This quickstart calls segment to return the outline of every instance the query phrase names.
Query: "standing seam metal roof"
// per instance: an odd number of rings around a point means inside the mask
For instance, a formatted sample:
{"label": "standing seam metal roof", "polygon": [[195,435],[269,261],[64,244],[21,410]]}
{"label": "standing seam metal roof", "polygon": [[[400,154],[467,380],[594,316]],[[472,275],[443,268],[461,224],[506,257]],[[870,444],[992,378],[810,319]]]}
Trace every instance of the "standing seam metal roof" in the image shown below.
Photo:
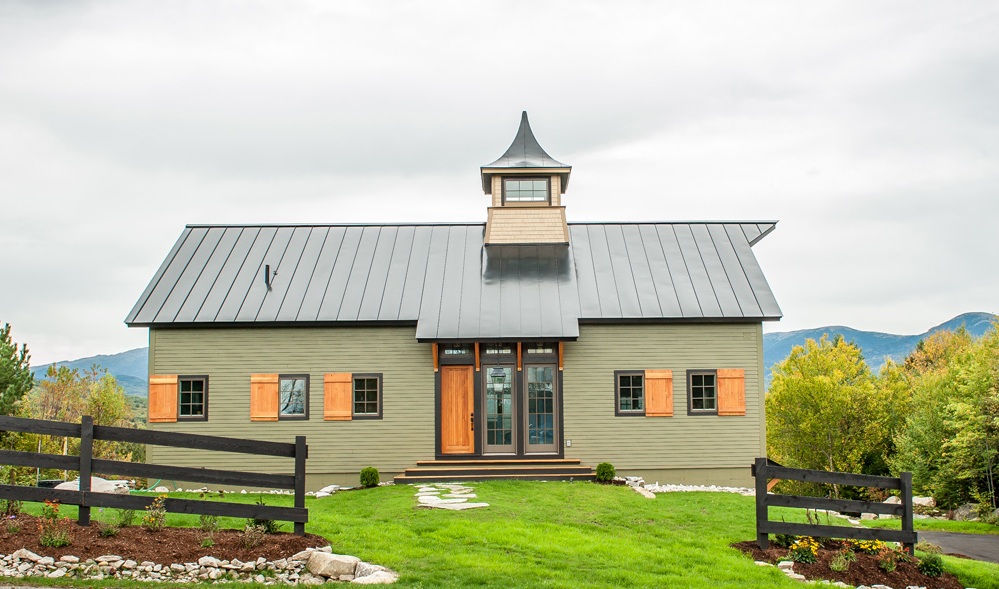
{"label": "standing seam metal roof", "polygon": [[[750,247],[775,228],[775,223],[693,222],[689,223],[609,223],[569,224],[570,246],[483,246],[484,224],[414,225],[303,225],[187,226],[125,321],[129,326],[378,323],[416,323],[419,340],[574,339],[581,321],[754,321],[778,319],[782,314]],[[262,275],[267,264],[275,274],[268,289]]]}

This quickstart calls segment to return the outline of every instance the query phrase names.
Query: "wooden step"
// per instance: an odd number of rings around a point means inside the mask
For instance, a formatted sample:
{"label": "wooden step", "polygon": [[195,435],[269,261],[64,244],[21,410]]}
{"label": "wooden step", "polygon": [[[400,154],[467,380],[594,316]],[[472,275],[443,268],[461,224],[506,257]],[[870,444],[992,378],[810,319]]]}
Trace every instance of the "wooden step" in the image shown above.
{"label": "wooden step", "polygon": [[428,466],[468,464],[486,465],[503,464],[523,465],[536,464],[580,465],[580,459],[550,458],[525,459],[511,458],[504,459],[464,459],[442,460],[431,460],[417,461],[417,467]]}
{"label": "wooden step", "polygon": [[434,460],[418,461],[416,467],[408,469],[394,479],[397,484],[453,481],[504,480],[518,479],[523,480],[595,480],[595,473],[591,467],[581,465],[578,459],[539,458],[534,459],[494,458],[469,460]]}
{"label": "wooden step", "polygon": [[419,475],[400,475],[394,478],[395,484],[443,482],[471,482],[491,480],[528,480],[551,481],[595,481],[595,474],[562,476],[558,475],[494,475],[457,475],[444,477]]}

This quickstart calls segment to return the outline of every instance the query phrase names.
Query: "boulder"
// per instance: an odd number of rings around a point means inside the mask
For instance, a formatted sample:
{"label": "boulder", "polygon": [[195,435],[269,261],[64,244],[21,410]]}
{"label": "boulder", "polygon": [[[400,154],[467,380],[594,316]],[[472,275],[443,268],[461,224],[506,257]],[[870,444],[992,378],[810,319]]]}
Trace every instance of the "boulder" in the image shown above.
{"label": "boulder", "polygon": [[307,570],[314,575],[320,575],[326,577],[338,578],[342,575],[353,575],[355,571],[356,566],[361,560],[355,556],[334,554],[317,551],[313,552],[306,564]]}
{"label": "boulder", "polygon": [[42,558],[38,555],[26,549],[22,548],[13,553],[12,556],[17,559],[30,561],[33,562],[37,562]]}
{"label": "boulder", "polygon": [[954,512],[954,520],[959,521],[978,521],[978,505],[973,503],[968,503],[957,508]]}
{"label": "boulder", "polygon": [[889,504],[901,504],[901,498],[897,496],[892,496],[887,498],[884,502],[884,503]]}
{"label": "boulder", "polygon": [[371,575],[377,572],[387,571],[387,569],[379,565],[374,565],[363,561],[356,564],[354,576],[358,578]]}
{"label": "boulder", "polygon": [[930,497],[913,496],[913,505],[928,507],[935,507],[936,505],[934,498]]}
{"label": "boulder", "polygon": [[[91,477],[91,491],[98,493],[129,494],[128,482],[118,480],[112,481],[97,477]],[[74,480],[61,483],[53,488],[65,490],[79,490],[80,484],[79,478]]]}

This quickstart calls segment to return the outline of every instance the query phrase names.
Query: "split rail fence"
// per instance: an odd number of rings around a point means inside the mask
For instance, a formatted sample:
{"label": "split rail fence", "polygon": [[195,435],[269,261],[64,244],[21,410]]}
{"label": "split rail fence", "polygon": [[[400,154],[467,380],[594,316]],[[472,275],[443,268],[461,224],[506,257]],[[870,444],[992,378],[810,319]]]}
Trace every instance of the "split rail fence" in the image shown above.
{"label": "split rail fence", "polygon": [[[760,548],[765,549],[769,546],[768,534],[784,534],[805,536],[901,542],[911,555],[918,536],[913,529],[912,474],[904,471],[898,478],[868,475],[789,468],[777,465],[764,458],[757,458],[753,466],[756,492],[756,519],[757,541]],[[770,521],[768,508],[772,506],[809,509],[823,509],[851,513],[868,513],[901,516],[901,530],[793,523]],[[883,489],[896,489],[901,491],[901,504],[774,494],[768,493],[768,479],[791,480],[838,485],[872,487]]]}
{"label": "split rail fence", "polygon": [[[293,522],[295,535],[304,535],[304,527],[308,519],[308,511],[305,507],[305,483],[308,449],[305,436],[295,436],[295,443],[285,443],[94,425],[92,416],[83,416],[80,424],[63,422],[0,416],[0,431],[22,432],[80,439],[80,456],[66,456],[43,453],[0,450],[0,464],[40,468],[79,471],[79,491],[0,484],[0,499],[38,502],[48,500],[79,506],[78,524],[89,525],[91,507],[99,507],[144,510],[156,497],[91,492],[91,477],[94,473],[131,477],[139,477],[218,484],[294,490],[294,507],[285,507],[217,501],[166,498],[164,505],[167,512],[287,521]],[[289,458],[294,459],[294,474],[275,474],[161,465],[99,459],[93,457],[93,440],[101,440]]]}

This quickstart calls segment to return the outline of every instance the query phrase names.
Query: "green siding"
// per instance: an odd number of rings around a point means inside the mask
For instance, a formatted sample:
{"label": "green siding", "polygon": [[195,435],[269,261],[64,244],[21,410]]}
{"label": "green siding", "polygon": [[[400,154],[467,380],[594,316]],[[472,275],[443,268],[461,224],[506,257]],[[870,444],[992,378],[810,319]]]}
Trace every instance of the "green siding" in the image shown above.
{"label": "green siding", "polygon": [[[309,474],[352,474],[367,466],[374,466],[384,473],[398,472],[434,455],[434,376],[430,344],[417,344],[414,327],[270,328],[152,329],[150,335],[150,374],[209,374],[208,421],[148,425],[151,429],[289,442],[297,435],[306,435],[310,453],[306,468]],[[249,418],[250,377],[252,373],[308,373],[310,377],[310,418],[306,421],[251,422]],[[383,420],[323,421],[323,374],[329,372],[383,373]],[[231,468],[287,473],[293,469],[292,460],[148,446],[147,461],[189,466],[219,465],[231,460]]]}
{"label": "green siding", "polygon": [[[608,460],[620,471],[657,471],[681,469],[688,473],[694,469],[743,469],[747,480],[753,459],[764,451],[762,424],[762,325],[756,324],[633,325],[581,325],[579,341],[566,343],[564,365],[564,437],[573,444],[564,451],[567,458],[579,458],[592,465]],[[686,373],[687,369],[714,369],[719,368],[743,368],[746,376],[746,416],[687,416]],[[669,369],[673,371],[674,417],[615,416],[614,370]],[[685,473],[683,479],[697,479]]]}
{"label": "green siding", "polygon": [[[416,342],[414,327],[250,327],[197,329],[152,329],[150,333],[150,374],[209,375],[209,421],[150,425],[151,429],[291,442],[295,435],[307,435],[310,448],[308,467],[310,489],[326,481],[356,482],[356,473],[364,466],[376,466],[386,479],[420,461],[435,457],[435,401],[431,346]],[[762,327],[757,324],[619,325],[581,325],[579,341],[565,343],[563,383],[564,438],[573,442],[564,454],[591,466],[608,460],[624,473],[675,473],[670,482],[748,481],[749,465],[765,451],[762,406]],[[249,382],[251,373],[310,373],[310,420],[257,423],[249,421]],[[323,421],[323,374],[328,372],[383,373],[383,420]],[[686,369],[744,368],[746,376],[747,416],[686,416]],[[674,375],[674,417],[615,417],[614,370],[671,369]],[[292,461],[149,446],[147,461],[190,466],[225,465],[244,470],[290,472]]]}

